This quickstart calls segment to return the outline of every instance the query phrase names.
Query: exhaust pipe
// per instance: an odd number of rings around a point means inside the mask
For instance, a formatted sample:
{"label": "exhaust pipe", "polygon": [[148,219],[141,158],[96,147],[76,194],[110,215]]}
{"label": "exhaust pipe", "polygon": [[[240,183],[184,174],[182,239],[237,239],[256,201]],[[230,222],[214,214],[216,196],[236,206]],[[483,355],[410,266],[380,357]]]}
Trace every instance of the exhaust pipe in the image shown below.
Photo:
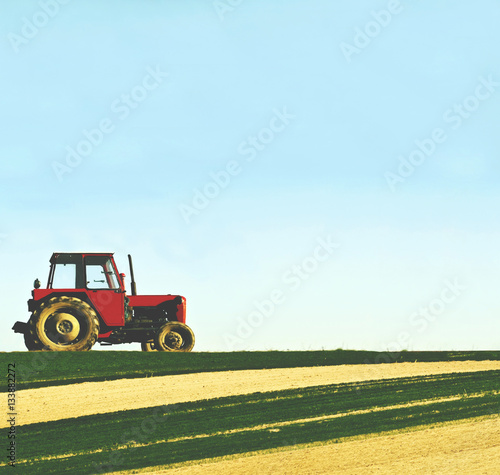
{"label": "exhaust pipe", "polygon": [[136,295],[137,295],[136,283],[135,282],[133,269],[132,258],[130,254],[128,256],[130,270],[131,280],[131,295],[135,296]]}

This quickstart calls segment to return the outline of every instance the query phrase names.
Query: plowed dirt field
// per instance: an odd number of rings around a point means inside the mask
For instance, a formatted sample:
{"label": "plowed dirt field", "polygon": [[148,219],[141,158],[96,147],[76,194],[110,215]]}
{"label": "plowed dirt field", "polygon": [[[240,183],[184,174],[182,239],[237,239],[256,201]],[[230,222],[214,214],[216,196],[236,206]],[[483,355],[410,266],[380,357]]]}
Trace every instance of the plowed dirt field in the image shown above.
{"label": "plowed dirt field", "polygon": [[[129,410],[213,398],[252,393],[348,382],[449,373],[470,372],[500,369],[500,361],[459,361],[455,362],[425,363],[407,363],[372,365],[350,365],[315,367],[214,372],[99,382],[92,382],[17,391],[18,408],[18,425],[65,419],[87,415]],[[7,427],[6,420],[1,420],[0,427]]]}
{"label": "plowed dirt field", "polygon": [[398,474],[484,474],[493,475],[499,473],[500,461],[500,418],[496,418],[444,426],[401,434],[381,436],[326,445],[302,448],[294,448],[273,453],[251,455],[213,462],[206,461],[197,464],[169,470],[156,469],[140,473],[174,475],[187,474],[191,475],[226,474],[318,474]]}

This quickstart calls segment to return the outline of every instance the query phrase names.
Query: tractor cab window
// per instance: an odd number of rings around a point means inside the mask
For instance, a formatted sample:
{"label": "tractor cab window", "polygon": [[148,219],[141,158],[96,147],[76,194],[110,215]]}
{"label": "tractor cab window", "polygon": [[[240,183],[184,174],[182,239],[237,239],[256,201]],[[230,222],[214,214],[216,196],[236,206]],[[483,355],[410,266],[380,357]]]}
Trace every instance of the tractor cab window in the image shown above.
{"label": "tractor cab window", "polygon": [[119,289],[118,279],[111,259],[105,256],[88,256],[85,258],[86,284],[87,288],[92,289]]}
{"label": "tractor cab window", "polygon": [[52,284],[52,288],[57,289],[76,289],[76,264],[72,263],[58,263],[55,267],[53,280]]}

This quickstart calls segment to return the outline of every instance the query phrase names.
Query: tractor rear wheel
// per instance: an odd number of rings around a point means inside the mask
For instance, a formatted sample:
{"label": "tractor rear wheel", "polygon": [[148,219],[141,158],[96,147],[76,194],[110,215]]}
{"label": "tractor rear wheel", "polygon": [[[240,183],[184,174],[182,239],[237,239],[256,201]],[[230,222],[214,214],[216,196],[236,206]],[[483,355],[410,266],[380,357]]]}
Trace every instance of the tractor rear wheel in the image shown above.
{"label": "tractor rear wheel", "polygon": [[195,343],[195,339],[193,331],[185,324],[178,322],[168,322],[160,328],[155,337],[155,346],[158,351],[185,352],[191,351]]}
{"label": "tractor rear wheel", "polygon": [[29,352],[30,351],[38,351],[40,348],[36,345],[35,344],[31,337],[32,336],[28,333],[25,333],[24,335],[24,339],[25,345]]}
{"label": "tractor rear wheel", "polygon": [[145,341],[141,342],[141,347],[142,351],[151,352],[157,351],[155,345],[154,340],[147,340],[149,341]]}
{"label": "tractor rear wheel", "polygon": [[77,298],[64,296],[51,298],[40,305],[33,313],[28,323],[29,329],[29,337],[36,349],[48,351],[89,351],[97,340],[99,332],[99,320],[93,308],[85,302]]}

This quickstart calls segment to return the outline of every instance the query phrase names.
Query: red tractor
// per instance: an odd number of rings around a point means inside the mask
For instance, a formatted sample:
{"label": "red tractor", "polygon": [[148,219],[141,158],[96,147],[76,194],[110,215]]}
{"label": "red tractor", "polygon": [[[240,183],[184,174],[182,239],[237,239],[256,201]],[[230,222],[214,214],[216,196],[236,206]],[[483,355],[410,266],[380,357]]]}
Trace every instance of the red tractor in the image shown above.
{"label": "red tractor", "polygon": [[25,346],[31,351],[89,351],[97,340],[103,345],[140,342],[143,351],[164,351],[187,352],[192,350],[195,340],[192,330],[185,324],[186,314],[186,298],[176,295],[137,295],[131,256],[128,255],[131,275],[131,295],[126,295],[124,274],[119,274],[112,253],[54,253],[50,260],[50,270],[46,289],[41,289],[39,279],[35,281],[32,296],[27,305],[31,315],[27,323],[17,322],[13,328],[14,332],[24,334]]}

